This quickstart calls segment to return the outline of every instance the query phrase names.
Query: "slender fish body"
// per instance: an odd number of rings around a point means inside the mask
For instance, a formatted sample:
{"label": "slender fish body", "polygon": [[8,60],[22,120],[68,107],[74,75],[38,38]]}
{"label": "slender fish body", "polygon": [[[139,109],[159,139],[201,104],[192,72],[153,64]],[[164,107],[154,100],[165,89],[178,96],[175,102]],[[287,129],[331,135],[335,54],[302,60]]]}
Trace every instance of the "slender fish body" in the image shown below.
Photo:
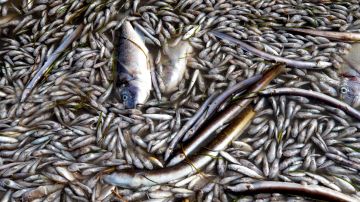
{"label": "slender fish body", "polygon": [[56,60],[72,43],[81,33],[82,29],[83,29],[84,25],[80,24],[82,25],[78,25],[76,29],[71,33],[68,36],[64,37],[63,41],[61,43],[53,53],[48,57],[46,62],[41,66],[35,75],[29,82],[26,86],[21,96],[21,102],[24,102],[27,98],[36,85],[38,83],[45,73],[45,72],[49,70],[51,66]]}
{"label": "slender fish body", "polygon": [[348,104],[341,101],[325,94],[319,92],[308,90],[296,88],[289,88],[285,87],[283,88],[268,89],[258,92],[262,95],[287,95],[298,96],[302,96],[310,98],[313,98],[319,101],[325,102],[338,108],[349,114],[351,116],[359,120],[360,120],[360,113],[359,111]]}
{"label": "slender fish body", "polygon": [[151,83],[150,64],[149,52],[145,45],[145,44],[140,35],[135,31],[130,23],[126,21],[120,29],[121,33],[120,34],[119,45],[118,49],[117,66],[116,84],[117,84],[116,92],[124,104],[125,108],[135,108],[139,104],[144,104],[147,100],[150,94],[150,91],[152,87]]}
{"label": "slender fish body", "polygon": [[357,199],[343,193],[324,187],[317,185],[309,184],[311,185],[305,185],[289,182],[267,181],[260,181],[252,183],[243,183],[233,186],[228,186],[227,189],[235,193],[244,194],[249,193],[253,194],[260,193],[277,193],[296,194],[317,199],[332,201],[358,201]]}
{"label": "slender fish body", "polygon": [[137,188],[141,187],[167,183],[195,173],[204,167],[212,161],[214,157],[218,155],[219,151],[225,150],[231,142],[240,136],[246,129],[254,118],[256,113],[251,105],[244,109],[230,124],[204,149],[200,152],[202,155],[189,156],[189,162],[183,162],[177,165],[156,170],[123,170],[104,176],[103,179],[105,183],[125,188]]}
{"label": "slender fish body", "polygon": [[[215,116],[206,123],[206,127],[201,128],[197,131],[195,137],[188,141],[188,142],[184,147],[181,152],[178,152],[173,158],[169,160],[168,166],[171,165],[175,165],[182,161],[186,159],[187,156],[191,155],[204,145],[207,142],[213,138],[216,130],[225,124],[230,120],[231,120],[242,111],[245,107],[251,103],[254,98],[250,96],[250,99],[244,99],[237,101],[217,115]],[[273,79],[285,70],[285,65],[279,63],[269,70],[265,72],[259,82],[251,86],[247,92],[248,95],[252,95],[266,87],[271,81]]]}
{"label": "slender fish body", "polygon": [[[176,138],[173,139],[166,151],[165,156],[165,160],[167,160],[173,152],[175,147],[178,143],[180,139],[184,136],[184,139],[186,139],[196,132],[199,127],[209,118],[214,114],[220,105],[234,93],[237,91],[241,91],[246,88],[253,84],[261,79],[262,75],[256,75],[252,77],[244,80],[226,90],[219,95],[216,93],[212,94],[203,104],[196,113],[184,126],[177,134]],[[167,165],[169,166],[176,165],[170,163]]]}
{"label": "slender fish body", "polygon": [[344,32],[326,31],[316,30],[312,29],[294,28],[281,28],[279,29],[283,29],[287,31],[297,32],[307,34],[316,36],[320,36],[328,38],[336,39],[336,40],[355,41],[359,41],[360,39],[360,34],[358,33],[352,32],[354,33],[348,32]]}
{"label": "slender fish body", "polygon": [[210,33],[219,38],[226,41],[237,44],[238,45],[243,49],[252,53],[264,59],[276,62],[284,63],[285,64],[289,67],[301,68],[306,69],[322,69],[328,67],[332,65],[330,62],[324,61],[317,61],[319,62],[311,61],[307,61],[295,60],[270,54],[266,52],[260,50],[248,44],[229,35],[216,31],[211,31]]}

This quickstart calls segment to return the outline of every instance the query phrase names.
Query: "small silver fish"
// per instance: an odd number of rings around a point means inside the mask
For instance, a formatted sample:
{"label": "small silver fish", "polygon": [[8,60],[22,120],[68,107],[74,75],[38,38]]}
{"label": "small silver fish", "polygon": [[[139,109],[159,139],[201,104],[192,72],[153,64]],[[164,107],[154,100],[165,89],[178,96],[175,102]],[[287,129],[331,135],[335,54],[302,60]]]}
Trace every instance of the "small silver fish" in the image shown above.
{"label": "small silver fish", "polygon": [[164,69],[161,76],[164,82],[165,90],[164,88],[164,93],[171,93],[178,89],[178,85],[183,78],[186,68],[187,60],[189,56],[193,53],[193,48],[188,41],[180,41],[176,46],[172,47],[169,48],[162,62]]}
{"label": "small silver fish", "polygon": [[133,28],[130,22],[126,21],[119,30],[121,31],[118,50],[118,54],[116,82],[117,86],[116,90],[117,94],[123,102],[125,108],[135,108],[139,104],[144,104],[147,100],[150,94],[152,87],[150,69],[150,57],[149,52],[145,45],[145,44],[141,37]]}

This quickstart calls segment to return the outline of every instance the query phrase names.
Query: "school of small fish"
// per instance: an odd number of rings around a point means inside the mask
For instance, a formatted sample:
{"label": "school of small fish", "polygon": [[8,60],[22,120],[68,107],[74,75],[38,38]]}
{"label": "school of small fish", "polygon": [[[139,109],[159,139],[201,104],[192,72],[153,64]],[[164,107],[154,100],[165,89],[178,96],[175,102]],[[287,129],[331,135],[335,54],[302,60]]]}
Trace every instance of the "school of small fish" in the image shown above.
{"label": "school of small fish", "polygon": [[360,201],[360,91],[360,0],[312,0],[37,0],[0,0],[0,202],[15,201],[140,201],[157,202],[180,201],[310,201],[317,199],[332,201]]}

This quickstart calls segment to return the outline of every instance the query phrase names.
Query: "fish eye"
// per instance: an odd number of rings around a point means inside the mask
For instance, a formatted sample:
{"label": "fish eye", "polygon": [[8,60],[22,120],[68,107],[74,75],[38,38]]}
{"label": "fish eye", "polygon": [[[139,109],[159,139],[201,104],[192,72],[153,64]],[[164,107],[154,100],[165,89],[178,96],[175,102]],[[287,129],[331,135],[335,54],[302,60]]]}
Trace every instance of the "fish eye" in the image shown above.
{"label": "fish eye", "polygon": [[122,95],[122,100],[125,101],[128,99],[128,95]]}
{"label": "fish eye", "polygon": [[345,87],[341,87],[340,90],[341,94],[342,92],[343,94],[348,92],[348,89]]}

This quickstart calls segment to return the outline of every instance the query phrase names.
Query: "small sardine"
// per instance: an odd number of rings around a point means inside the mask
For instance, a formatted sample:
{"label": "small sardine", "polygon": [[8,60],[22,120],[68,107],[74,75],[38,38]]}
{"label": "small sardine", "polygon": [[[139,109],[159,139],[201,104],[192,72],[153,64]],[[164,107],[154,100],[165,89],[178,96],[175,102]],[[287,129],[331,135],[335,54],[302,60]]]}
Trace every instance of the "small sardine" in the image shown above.
{"label": "small sardine", "polygon": [[144,42],[141,37],[133,28],[130,22],[126,21],[120,29],[121,31],[119,43],[118,54],[116,82],[117,86],[116,90],[118,95],[124,104],[125,108],[135,108],[137,104],[144,104],[147,100],[150,94],[150,91],[152,87],[150,69],[150,58],[148,49],[146,47]]}

